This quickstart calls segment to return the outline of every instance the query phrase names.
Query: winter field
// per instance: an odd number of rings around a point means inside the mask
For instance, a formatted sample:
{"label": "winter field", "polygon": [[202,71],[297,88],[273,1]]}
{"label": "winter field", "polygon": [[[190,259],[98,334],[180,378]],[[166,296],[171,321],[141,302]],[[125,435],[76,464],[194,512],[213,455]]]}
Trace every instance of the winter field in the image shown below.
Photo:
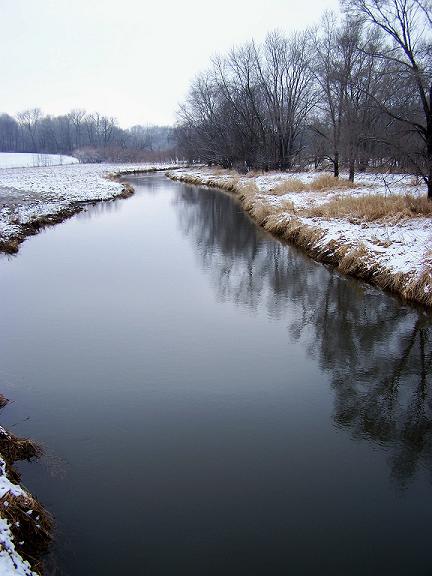
{"label": "winter field", "polygon": [[340,271],[369,281],[374,284],[397,293],[410,300],[432,305],[432,202],[427,202],[425,185],[411,176],[396,174],[360,174],[353,187],[343,174],[339,182],[327,173],[318,172],[251,174],[240,176],[234,172],[217,169],[198,168],[194,169],[181,169],[170,174],[171,178],[191,183],[219,187],[239,194],[242,205],[257,222],[270,232],[296,244],[316,259],[337,266]]}
{"label": "winter field", "polygon": [[119,174],[175,167],[173,166],[153,164],[71,164],[52,166],[12,168],[0,169],[0,246],[4,251],[15,252],[20,241],[40,225],[54,223],[79,210],[82,203],[110,200],[125,193],[128,187],[112,178]]}
{"label": "winter field", "polygon": [[65,165],[78,163],[77,159],[71,156],[52,154],[20,153],[0,153],[0,169],[5,168],[34,167],[60,165]]}

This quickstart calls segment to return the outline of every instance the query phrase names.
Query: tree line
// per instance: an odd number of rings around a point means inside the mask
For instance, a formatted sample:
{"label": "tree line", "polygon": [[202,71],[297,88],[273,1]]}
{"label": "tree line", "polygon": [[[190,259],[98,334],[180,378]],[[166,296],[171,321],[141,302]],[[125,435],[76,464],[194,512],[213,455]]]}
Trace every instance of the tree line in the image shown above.
{"label": "tree line", "polygon": [[161,160],[172,157],[175,144],[173,128],[162,126],[135,126],[126,130],[119,127],[115,119],[98,113],[89,113],[80,109],[73,110],[67,114],[58,116],[44,115],[38,107],[18,113],[15,118],[5,113],[0,115],[0,152],[23,152],[73,154],[81,160],[89,162],[120,161]]}
{"label": "tree line", "polygon": [[179,148],[186,159],[242,169],[295,169],[301,167],[330,165],[336,178],[342,168],[348,170],[350,179],[354,180],[356,171],[384,168],[416,173],[428,185],[428,196],[432,198],[432,1],[425,0],[341,0],[341,16],[326,12],[317,28],[286,35],[272,31],[261,45],[253,41],[232,49],[227,55],[214,57],[209,67],[195,78],[179,111],[177,133]]}

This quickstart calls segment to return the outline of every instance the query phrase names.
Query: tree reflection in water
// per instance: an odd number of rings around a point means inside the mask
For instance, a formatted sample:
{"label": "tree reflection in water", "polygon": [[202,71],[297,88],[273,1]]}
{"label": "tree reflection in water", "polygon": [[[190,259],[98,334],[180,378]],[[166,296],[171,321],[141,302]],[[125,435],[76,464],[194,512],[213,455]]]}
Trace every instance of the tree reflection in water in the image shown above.
{"label": "tree reflection in water", "polygon": [[263,305],[271,316],[288,322],[290,337],[295,340],[302,339],[310,355],[317,358],[322,369],[329,372],[335,393],[334,422],[339,427],[349,430],[353,436],[378,443],[389,451],[392,476],[403,486],[423,467],[432,473],[432,397],[430,387],[432,318],[429,313],[400,303],[393,298],[354,280],[344,278],[307,258],[294,248],[286,246],[257,230],[239,206],[225,193],[182,185],[175,200],[181,227],[185,234],[192,237],[203,266],[210,273],[219,298],[224,301],[229,300],[254,310]]}

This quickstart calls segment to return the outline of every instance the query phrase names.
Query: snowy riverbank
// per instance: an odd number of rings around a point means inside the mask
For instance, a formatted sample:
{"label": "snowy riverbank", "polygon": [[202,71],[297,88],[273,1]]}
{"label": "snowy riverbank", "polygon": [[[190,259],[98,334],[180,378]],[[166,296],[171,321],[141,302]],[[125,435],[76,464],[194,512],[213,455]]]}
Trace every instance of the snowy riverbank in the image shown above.
{"label": "snowy riverbank", "polygon": [[32,576],[37,574],[31,568],[29,563],[23,559],[18,549],[24,545],[24,541],[20,539],[18,543],[12,534],[12,526],[19,521],[11,522],[7,520],[7,515],[10,499],[20,499],[28,502],[28,512],[32,514],[31,497],[19,484],[16,484],[9,479],[7,473],[7,464],[0,455],[0,501],[2,509],[0,511],[0,573],[4,576],[14,575],[15,576]]}
{"label": "snowy riverbank", "polygon": [[20,243],[25,237],[38,231],[41,227],[59,222],[79,211],[85,203],[110,200],[117,197],[131,195],[131,187],[115,180],[119,175],[123,174],[173,168],[174,166],[159,164],[73,164],[69,165],[0,169],[0,251],[16,252]]}
{"label": "snowy riverbank", "polygon": [[432,204],[425,201],[426,187],[409,176],[390,174],[360,174],[354,188],[344,180],[340,187],[327,175],[318,172],[252,174],[242,176],[231,171],[207,168],[191,169],[181,169],[167,175],[173,179],[193,184],[218,187],[238,194],[242,205],[257,223],[270,232],[301,247],[310,255],[320,261],[334,265],[342,272],[364,279],[380,287],[397,293],[407,299],[432,306]]}
{"label": "snowy riverbank", "polygon": [[[30,440],[17,437],[0,426],[0,575],[5,576],[35,576],[39,575],[40,560],[51,540],[52,519],[36,499],[20,485],[20,476],[14,468],[14,463],[19,460],[29,459],[40,456],[42,452],[40,448]],[[6,399],[0,394],[0,409],[8,403]]]}

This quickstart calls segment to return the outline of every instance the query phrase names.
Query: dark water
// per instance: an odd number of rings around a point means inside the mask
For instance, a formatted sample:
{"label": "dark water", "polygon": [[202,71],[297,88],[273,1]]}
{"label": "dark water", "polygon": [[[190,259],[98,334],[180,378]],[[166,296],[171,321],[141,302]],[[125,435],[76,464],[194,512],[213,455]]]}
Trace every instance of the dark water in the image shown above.
{"label": "dark water", "polygon": [[431,535],[432,517],[432,472],[431,317],[357,282],[340,276],[258,231],[231,198],[222,193],[174,183],[159,175],[130,178],[138,193],[129,200],[99,206],[26,242],[17,258],[0,260],[1,327],[0,342],[0,390],[15,401],[3,411],[2,422],[18,433],[42,441],[48,454],[40,463],[20,465],[25,482],[57,518],[57,539],[49,565],[49,574],[74,575],[342,575],[432,575]]}

